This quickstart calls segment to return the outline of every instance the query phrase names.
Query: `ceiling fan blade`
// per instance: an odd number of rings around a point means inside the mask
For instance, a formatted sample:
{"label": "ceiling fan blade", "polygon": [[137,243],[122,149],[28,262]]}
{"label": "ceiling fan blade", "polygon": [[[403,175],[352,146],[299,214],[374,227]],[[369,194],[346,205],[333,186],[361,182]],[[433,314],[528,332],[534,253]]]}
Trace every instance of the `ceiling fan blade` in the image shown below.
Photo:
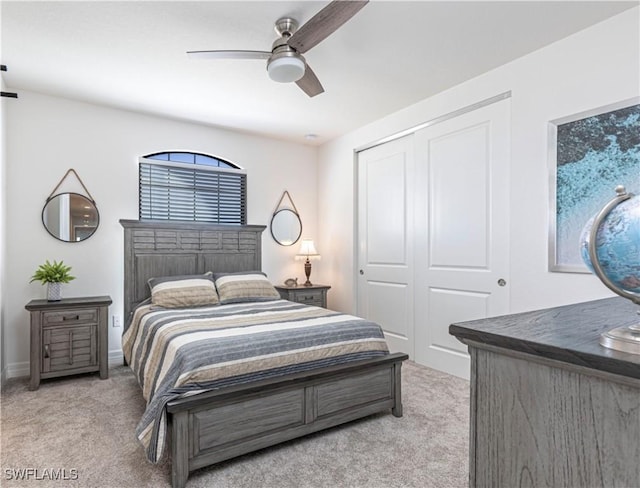
{"label": "ceiling fan blade", "polygon": [[346,22],[368,3],[368,0],[361,1],[339,0],[334,0],[321,10],[291,36],[288,41],[288,45],[292,47],[300,53],[304,53],[318,44],[330,35]]}
{"label": "ceiling fan blade", "polygon": [[267,59],[271,56],[272,52],[262,51],[238,50],[206,50],[202,51],[188,51],[187,54],[190,58],[197,59]]}
{"label": "ceiling fan blade", "polygon": [[324,92],[324,89],[312,69],[306,64],[305,72],[302,78],[296,81],[296,83],[309,97],[313,97],[320,94]]}

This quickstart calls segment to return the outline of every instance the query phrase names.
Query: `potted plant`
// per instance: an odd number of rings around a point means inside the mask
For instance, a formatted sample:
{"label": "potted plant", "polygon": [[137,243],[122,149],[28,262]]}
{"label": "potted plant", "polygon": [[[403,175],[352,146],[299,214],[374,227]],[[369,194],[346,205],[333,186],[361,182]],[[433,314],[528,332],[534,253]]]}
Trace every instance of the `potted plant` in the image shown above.
{"label": "potted plant", "polygon": [[48,260],[43,264],[41,264],[32,277],[30,283],[34,281],[40,281],[43,285],[47,283],[47,297],[48,301],[61,301],[61,284],[70,282],[72,280],[76,278],[70,275],[71,267],[64,265],[63,261],[57,262],[54,260],[52,264]]}

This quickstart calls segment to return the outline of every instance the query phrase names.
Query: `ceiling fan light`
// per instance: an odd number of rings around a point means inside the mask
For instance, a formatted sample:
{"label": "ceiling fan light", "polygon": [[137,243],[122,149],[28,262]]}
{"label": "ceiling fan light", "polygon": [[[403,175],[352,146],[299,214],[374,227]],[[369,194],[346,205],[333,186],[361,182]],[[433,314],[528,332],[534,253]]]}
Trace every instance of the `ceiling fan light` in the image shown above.
{"label": "ceiling fan light", "polygon": [[286,57],[282,57],[272,60],[268,65],[267,70],[270,78],[274,81],[284,83],[288,83],[297,81],[302,78],[305,72],[305,62],[298,57],[288,56]]}

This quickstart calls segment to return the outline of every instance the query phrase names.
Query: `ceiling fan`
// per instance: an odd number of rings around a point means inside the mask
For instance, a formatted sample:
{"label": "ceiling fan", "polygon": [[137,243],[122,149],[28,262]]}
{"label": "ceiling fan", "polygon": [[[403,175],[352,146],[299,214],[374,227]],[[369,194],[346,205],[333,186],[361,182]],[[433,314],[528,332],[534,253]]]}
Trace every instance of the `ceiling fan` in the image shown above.
{"label": "ceiling fan", "polygon": [[219,50],[187,51],[188,57],[202,59],[267,59],[267,70],[270,78],[275,81],[284,83],[295,82],[310,98],[323,93],[324,89],[313,71],[308,65],[302,55],[318,44],[334,32],[366,5],[369,1],[334,0],[316,14],[307,22],[299,28],[296,20],[291,18],[282,18],[275,23],[275,30],[279,37],[273,44],[271,51],[233,50]]}

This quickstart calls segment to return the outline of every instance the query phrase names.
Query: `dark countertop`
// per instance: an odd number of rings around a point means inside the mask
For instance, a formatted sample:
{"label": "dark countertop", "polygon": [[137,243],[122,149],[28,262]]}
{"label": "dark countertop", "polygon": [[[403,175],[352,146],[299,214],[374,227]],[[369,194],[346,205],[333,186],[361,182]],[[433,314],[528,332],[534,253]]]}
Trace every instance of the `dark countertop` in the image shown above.
{"label": "dark countertop", "polygon": [[449,328],[450,333],[463,342],[468,340],[578,365],[598,370],[640,379],[640,355],[626,353],[603,347],[599,343],[600,334],[611,329],[640,322],[639,307],[623,297],[614,297],[605,299],[522,313],[452,324]]}

